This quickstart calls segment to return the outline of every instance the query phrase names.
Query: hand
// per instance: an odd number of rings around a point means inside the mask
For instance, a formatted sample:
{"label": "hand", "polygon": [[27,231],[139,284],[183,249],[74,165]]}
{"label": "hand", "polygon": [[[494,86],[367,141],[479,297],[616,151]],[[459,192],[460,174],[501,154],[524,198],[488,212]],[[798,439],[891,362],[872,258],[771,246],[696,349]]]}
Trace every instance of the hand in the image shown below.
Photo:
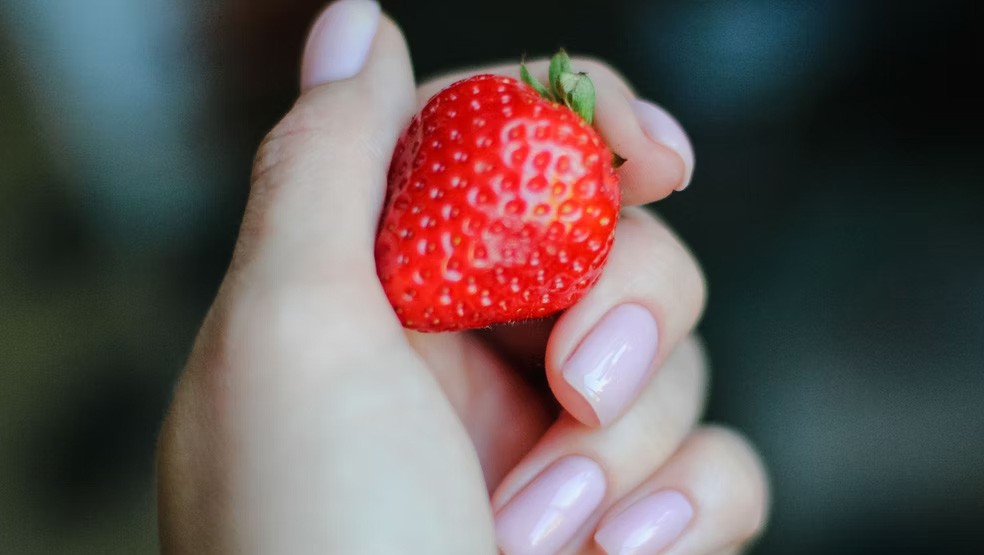
{"label": "hand", "polygon": [[[631,89],[607,66],[588,60],[575,60],[575,66],[589,72],[598,90],[597,126],[608,143],[630,161],[622,169],[624,210],[608,265],[595,289],[557,319],[469,333],[424,335],[401,329],[375,277],[373,246],[389,158],[401,129],[424,99],[461,75],[442,78],[415,88],[408,52],[398,28],[368,0],[340,0],[324,13],[310,36],[304,56],[301,98],[264,141],[256,158],[251,193],[231,266],[199,334],[162,431],[159,449],[159,502],[162,548],[171,553],[492,554],[497,546],[508,554],[591,553],[734,553],[764,525],[767,497],[763,471],[754,450],[736,433],[696,425],[706,393],[706,363],[699,343],[691,334],[704,304],[704,279],[689,252],[662,222],[638,206],[661,198],[687,182],[693,159],[683,131],[660,108],[634,99]],[[517,74],[513,66],[480,71]],[[534,73],[545,74],[544,62],[530,64]]]}

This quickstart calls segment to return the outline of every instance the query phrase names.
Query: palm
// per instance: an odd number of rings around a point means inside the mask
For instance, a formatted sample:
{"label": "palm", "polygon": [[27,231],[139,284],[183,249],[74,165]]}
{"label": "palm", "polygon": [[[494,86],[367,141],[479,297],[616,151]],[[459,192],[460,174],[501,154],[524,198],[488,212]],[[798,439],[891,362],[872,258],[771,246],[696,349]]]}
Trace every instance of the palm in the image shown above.
{"label": "palm", "polygon": [[481,463],[488,491],[493,491],[507,472],[524,456],[552,422],[556,413],[552,399],[536,382],[542,379],[543,352],[549,323],[541,321],[477,332],[462,332],[450,334],[424,334],[412,331],[405,332],[408,344],[426,363],[442,388],[468,434]]}

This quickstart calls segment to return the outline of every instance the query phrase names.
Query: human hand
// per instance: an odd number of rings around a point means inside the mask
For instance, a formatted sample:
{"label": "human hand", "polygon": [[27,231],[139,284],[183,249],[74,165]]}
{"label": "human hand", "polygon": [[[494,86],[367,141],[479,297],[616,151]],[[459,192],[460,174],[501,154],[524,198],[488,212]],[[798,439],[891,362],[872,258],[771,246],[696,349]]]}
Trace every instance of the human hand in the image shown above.
{"label": "human hand", "polygon": [[[302,74],[302,96],[264,141],[256,158],[250,197],[231,266],[199,335],[162,430],[159,451],[159,502],[162,548],[169,553],[418,553],[430,555],[495,553],[497,544],[506,554],[593,553],[715,554],[735,552],[764,525],[767,501],[764,474],[755,452],[734,432],[696,425],[706,393],[706,361],[692,331],[705,302],[703,276],[688,251],[660,220],[637,206],[664,197],[688,181],[693,159],[683,131],[657,107],[635,100],[631,89],[608,66],[578,59],[574,66],[589,72],[598,90],[597,127],[610,146],[630,161],[621,170],[624,209],[611,255],[599,283],[560,318],[467,333],[422,334],[402,329],[377,282],[372,245],[384,195],[389,156],[405,123],[430,95],[463,75],[441,78],[415,88],[409,57],[399,29],[368,0],[341,0],[323,13],[307,43]],[[485,72],[516,75],[516,67],[481,69]],[[545,62],[529,64],[534,73],[545,74]]]}

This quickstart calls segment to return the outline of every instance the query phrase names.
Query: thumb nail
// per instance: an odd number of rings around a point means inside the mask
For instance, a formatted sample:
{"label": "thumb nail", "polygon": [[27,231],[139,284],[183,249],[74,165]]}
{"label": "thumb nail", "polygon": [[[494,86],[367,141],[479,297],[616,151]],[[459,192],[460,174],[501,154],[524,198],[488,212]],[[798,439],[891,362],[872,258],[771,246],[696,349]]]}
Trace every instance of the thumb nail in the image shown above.
{"label": "thumb nail", "polygon": [[315,23],[308,37],[303,56],[301,72],[301,86],[302,92],[325,83],[351,78],[360,72],[368,57],[378,26],[380,15],[380,6],[375,0],[338,0],[327,7],[321,14]]}
{"label": "thumb nail", "polygon": [[685,189],[688,185],[693,172],[695,159],[693,149],[685,131],[675,118],[662,108],[652,103],[641,100],[632,100],[633,107],[639,122],[644,131],[650,139],[675,151],[685,163],[685,174],[683,182],[675,189],[679,191]]}

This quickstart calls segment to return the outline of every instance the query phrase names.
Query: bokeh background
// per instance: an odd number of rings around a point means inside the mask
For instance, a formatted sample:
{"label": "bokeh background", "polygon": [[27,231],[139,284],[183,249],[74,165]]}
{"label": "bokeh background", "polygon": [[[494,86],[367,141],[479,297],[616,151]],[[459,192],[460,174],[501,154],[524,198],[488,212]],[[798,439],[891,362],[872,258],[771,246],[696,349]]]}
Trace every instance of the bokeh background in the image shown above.
{"label": "bokeh background", "polygon": [[[755,554],[983,553],[984,537],[984,93],[978,84],[984,65],[984,22],[979,4],[953,1],[647,0],[598,2],[383,0],[406,33],[420,78],[457,66],[550,53],[559,46],[612,61],[644,95],[671,109],[689,130],[699,159],[692,187],[655,206],[686,238],[706,267],[712,295],[703,328],[715,367],[709,418],[741,429],[761,447],[774,479],[774,517]],[[174,380],[227,263],[246,196],[251,155],[263,134],[292,103],[303,33],[322,4],[317,0],[45,0],[0,1],[0,553],[148,553],[156,550],[152,463],[155,437]]]}

